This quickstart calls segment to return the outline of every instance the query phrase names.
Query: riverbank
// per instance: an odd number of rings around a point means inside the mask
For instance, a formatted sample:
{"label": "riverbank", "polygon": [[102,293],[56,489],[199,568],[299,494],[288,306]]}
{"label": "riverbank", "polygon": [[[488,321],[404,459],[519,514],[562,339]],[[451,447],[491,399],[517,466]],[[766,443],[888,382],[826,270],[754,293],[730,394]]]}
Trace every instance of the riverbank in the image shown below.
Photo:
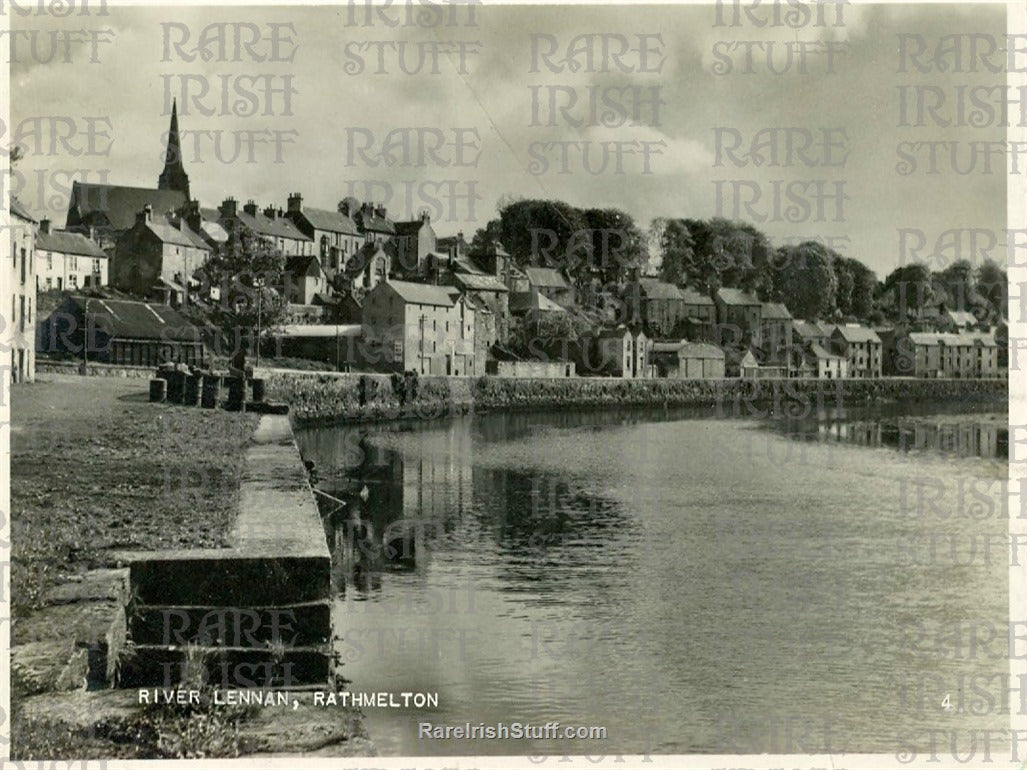
{"label": "riverbank", "polygon": [[149,403],[145,380],[42,375],[35,384],[12,387],[12,406],[12,755],[22,760],[254,756],[269,753],[370,754],[374,750],[366,740],[359,713],[330,713],[299,704],[298,710],[139,705],[136,689],[113,690],[92,679],[102,654],[109,674],[120,664],[107,653],[124,646],[128,572],[120,562],[125,551],[166,553],[173,550],[221,548],[229,544],[239,513],[244,454],[252,443],[257,415]]}
{"label": "riverbank", "polygon": [[769,410],[811,414],[822,407],[908,400],[957,400],[968,405],[1004,403],[1008,397],[1007,380],[934,380],[901,378],[826,380],[809,379],[633,380],[590,378],[538,379],[426,376],[412,379],[387,375],[301,372],[269,369],[262,372],[270,399],[289,403],[293,422],[298,425],[405,419],[429,419],[473,412],[560,409],[582,409],[627,406],[693,406],[709,408],[719,415],[765,415]]}

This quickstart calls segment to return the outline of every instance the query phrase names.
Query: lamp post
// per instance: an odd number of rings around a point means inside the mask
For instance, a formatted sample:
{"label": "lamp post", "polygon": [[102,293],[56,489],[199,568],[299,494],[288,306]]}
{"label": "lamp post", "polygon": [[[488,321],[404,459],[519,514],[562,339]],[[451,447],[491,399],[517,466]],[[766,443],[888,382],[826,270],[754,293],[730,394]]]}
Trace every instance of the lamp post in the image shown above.
{"label": "lamp post", "polygon": [[256,348],[255,355],[255,369],[260,367],[260,346],[262,306],[262,289],[264,285],[263,280],[258,278],[254,282],[254,286],[257,290],[257,324],[255,344]]}

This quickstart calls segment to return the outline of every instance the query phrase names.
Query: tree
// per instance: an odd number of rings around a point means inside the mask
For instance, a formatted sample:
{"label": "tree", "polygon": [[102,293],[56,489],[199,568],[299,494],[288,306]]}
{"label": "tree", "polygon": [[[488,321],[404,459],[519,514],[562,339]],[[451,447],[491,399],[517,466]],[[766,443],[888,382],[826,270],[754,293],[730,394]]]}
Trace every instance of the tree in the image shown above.
{"label": "tree", "polygon": [[913,263],[897,268],[885,278],[881,300],[891,306],[894,318],[905,321],[910,315],[918,317],[921,311],[934,297],[933,277],[928,267],[922,263]]}
{"label": "tree", "polygon": [[694,252],[695,242],[684,220],[680,219],[671,219],[664,222],[659,242],[659,250],[662,256],[661,261],[660,275],[663,280],[672,284],[679,285],[692,278],[693,267],[695,260]]}
{"label": "tree", "polygon": [[285,316],[288,303],[280,290],[285,283],[285,256],[267,240],[259,237],[248,227],[241,225],[230,231],[228,242],[207,261],[201,272],[205,286],[201,287],[212,300],[208,319],[216,328],[220,336],[221,350],[234,350],[242,340],[252,338],[257,328],[259,315],[261,333],[281,324]]}
{"label": "tree", "polygon": [[793,316],[810,320],[830,317],[836,307],[836,297],[838,282],[833,263],[840,256],[823,244],[815,241],[807,241],[797,245],[780,247],[776,253],[775,263],[778,267],[775,277],[775,289],[779,297],[786,305]]}
{"label": "tree", "polygon": [[587,225],[591,233],[591,269],[596,273],[603,284],[619,283],[634,269],[640,268],[647,263],[648,253],[646,239],[629,214],[616,208],[588,209],[582,212]]}
{"label": "tree", "polygon": [[989,311],[988,322],[995,322],[1008,317],[1007,299],[1008,291],[1008,278],[1006,270],[992,260],[988,259],[983,262],[978,272],[976,286],[977,294],[983,298]]}
{"label": "tree", "polygon": [[679,220],[691,237],[691,250],[679,249],[677,255],[682,259],[680,273],[687,282],[703,292],[710,292],[722,286],[740,288],[766,295],[771,288],[770,271],[770,259],[772,248],[766,235],[749,224],[716,217],[708,220],[685,219]]}
{"label": "tree", "polygon": [[581,211],[561,201],[554,201],[530,199],[514,201],[506,204],[500,209],[499,236],[518,266],[538,265],[565,268],[572,273],[576,273],[583,262],[587,262],[592,245],[587,222]]}

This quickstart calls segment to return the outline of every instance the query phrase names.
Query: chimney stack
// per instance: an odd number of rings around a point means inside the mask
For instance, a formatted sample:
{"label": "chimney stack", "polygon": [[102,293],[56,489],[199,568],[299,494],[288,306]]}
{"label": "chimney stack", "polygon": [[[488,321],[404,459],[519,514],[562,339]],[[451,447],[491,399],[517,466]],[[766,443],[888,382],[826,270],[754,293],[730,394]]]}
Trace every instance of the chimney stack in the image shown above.
{"label": "chimney stack", "polygon": [[276,219],[279,211],[272,205],[267,207],[263,210],[263,214],[268,218],[272,220]]}
{"label": "chimney stack", "polygon": [[39,231],[45,234],[49,234],[51,230],[51,221],[47,218],[42,218],[39,223]]}
{"label": "chimney stack", "polygon": [[302,197],[300,193],[293,193],[288,196],[287,203],[287,208],[288,212],[302,212]]}
{"label": "chimney stack", "polygon": [[228,218],[235,218],[237,214],[237,201],[232,197],[228,197],[223,202],[219,210],[223,217]]}
{"label": "chimney stack", "polygon": [[152,221],[152,205],[148,203],[143,206],[142,210],[137,213],[136,218],[137,223],[148,223]]}
{"label": "chimney stack", "polygon": [[244,206],[244,212],[250,216],[256,216],[258,211],[256,203],[251,198]]}

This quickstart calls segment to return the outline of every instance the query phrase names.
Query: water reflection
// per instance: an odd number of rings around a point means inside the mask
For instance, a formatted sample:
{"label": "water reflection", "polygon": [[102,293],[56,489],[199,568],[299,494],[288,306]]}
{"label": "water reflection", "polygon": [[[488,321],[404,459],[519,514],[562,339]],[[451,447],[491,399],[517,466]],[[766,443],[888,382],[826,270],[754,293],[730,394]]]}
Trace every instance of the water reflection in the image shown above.
{"label": "water reflection", "polygon": [[[909,488],[930,480],[933,499],[958,502],[967,484],[984,496],[984,511],[1004,511],[1007,439],[1004,414],[961,414],[947,406],[923,403],[717,419],[708,409],[670,409],[476,416],[414,425],[353,426],[297,433],[303,455],[316,463],[323,489],[347,503],[325,517],[340,596],[334,610],[345,674],[357,690],[436,691],[441,696],[438,714],[368,711],[368,727],[383,755],[462,754],[709,752],[764,750],[755,736],[781,714],[810,725],[830,713],[836,751],[893,752],[898,731],[1004,725],[1003,714],[989,714],[969,723],[963,715],[903,709],[896,705],[896,683],[920,674],[956,678],[1004,670],[1001,660],[916,658],[903,640],[910,623],[939,629],[956,617],[1000,624],[1008,615],[1006,558],[986,558],[979,545],[1007,535],[1006,516],[946,516],[943,523],[910,506]],[[426,717],[441,723],[556,720],[607,725],[611,739],[602,746],[535,742],[420,741],[415,722]],[[917,545],[940,533],[947,548]]]}
{"label": "water reflection", "polygon": [[836,409],[816,415],[795,417],[784,414],[759,424],[761,428],[774,431],[796,441],[832,443],[891,449],[904,453],[917,452],[939,453],[960,458],[1008,459],[1008,428],[1005,414],[984,414],[973,417],[947,414],[903,415],[873,413],[866,409],[854,410]]}

